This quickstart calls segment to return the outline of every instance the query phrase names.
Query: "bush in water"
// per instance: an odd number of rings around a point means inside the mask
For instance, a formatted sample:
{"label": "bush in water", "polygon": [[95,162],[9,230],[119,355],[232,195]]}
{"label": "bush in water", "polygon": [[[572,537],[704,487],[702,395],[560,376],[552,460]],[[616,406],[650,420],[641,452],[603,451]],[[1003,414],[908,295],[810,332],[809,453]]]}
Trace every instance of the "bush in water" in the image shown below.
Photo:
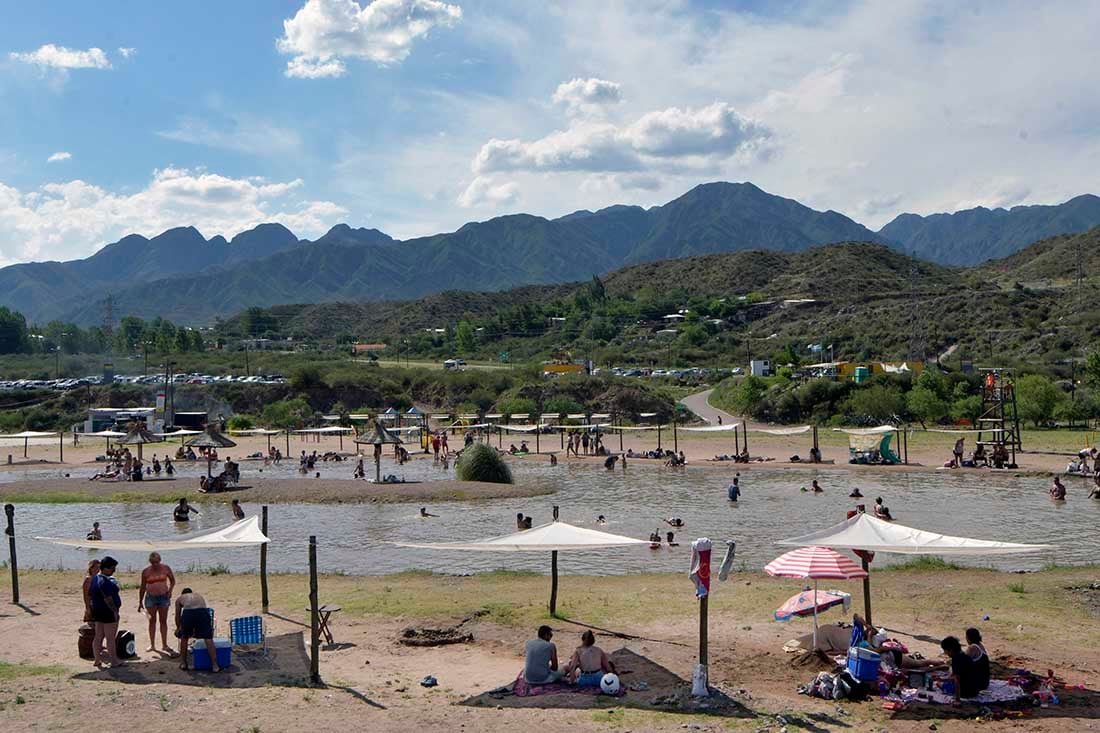
{"label": "bush in water", "polygon": [[509,467],[495,449],[485,444],[473,444],[463,451],[456,464],[456,474],[460,481],[477,481],[495,483],[513,483],[512,475]]}

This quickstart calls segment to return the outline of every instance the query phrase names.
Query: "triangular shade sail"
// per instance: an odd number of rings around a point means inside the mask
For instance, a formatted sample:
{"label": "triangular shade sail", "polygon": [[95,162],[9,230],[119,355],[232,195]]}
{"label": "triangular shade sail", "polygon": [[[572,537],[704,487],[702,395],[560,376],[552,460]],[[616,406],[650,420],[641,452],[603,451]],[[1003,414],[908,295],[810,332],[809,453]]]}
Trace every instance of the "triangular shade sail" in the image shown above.
{"label": "triangular shade sail", "polygon": [[917,529],[878,519],[869,514],[860,513],[843,522],[822,530],[775,543],[782,546],[819,546],[837,549],[853,549],[904,554],[937,554],[970,555],[1027,553],[1049,549],[1051,545],[1026,544],[992,541],[945,535]]}
{"label": "triangular shade sail", "polygon": [[455,542],[422,544],[414,543],[395,543],[401,546],[427,549],[450,550],[515,552],[532,551],[544,552],[637,546],[648,546],[651,542],[575,526],[564,522],[552,522],[532,529],[501,536],[469,542]]}
{"label": "triangular shade sail", "polygon": [[113,540],[91,541],[84,539],[74,540],[46,537],[35,537],[34,539],[64,546],[117,551],[132,551],[139,552],[236,548],[261,545],[270,541],[261,531],[258,516],[252,516],[217,530],[184,538],[174,538],[170,540]]}

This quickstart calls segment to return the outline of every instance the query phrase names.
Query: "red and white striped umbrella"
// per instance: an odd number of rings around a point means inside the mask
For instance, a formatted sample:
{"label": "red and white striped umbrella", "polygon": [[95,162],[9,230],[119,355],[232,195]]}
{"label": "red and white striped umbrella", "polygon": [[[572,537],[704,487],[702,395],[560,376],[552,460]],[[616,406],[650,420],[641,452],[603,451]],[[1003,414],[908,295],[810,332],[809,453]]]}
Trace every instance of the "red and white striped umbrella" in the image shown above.
{"label": "red and white striped umbrella", "polygon": [[765,566],[765,571],[771,576],[822,579],[860,579],[868,577],[868,573],[851,559],[829,548],[812,546],[798,549],[785,553]]}
{"label": "red and white striped umbrella", "polygon": [[817,579],[855,579],[868,577],[868,573],[852,560],[829,548],[812,546],[800,548],[786,553],[765,566],[765,570],[769,575],[783,577],[808,578],[814,579],[813,600],[813,647],[816,651],[817,633],[817,618],[818,602]]}

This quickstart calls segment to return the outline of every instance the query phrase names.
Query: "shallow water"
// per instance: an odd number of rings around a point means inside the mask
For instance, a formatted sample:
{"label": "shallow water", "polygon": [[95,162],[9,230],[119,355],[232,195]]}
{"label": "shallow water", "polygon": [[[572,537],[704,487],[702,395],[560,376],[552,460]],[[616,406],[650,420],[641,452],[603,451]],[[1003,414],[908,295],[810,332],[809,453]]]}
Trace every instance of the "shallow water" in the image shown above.
{"label": "shallow water", "polygon": [[[291,504],[270,506],[271,570],[301,572],[307,568],[307,536],[317,534],[321,569],[352,574],[380,574],[416,569],[465,574],[499,568],[548,572],[548,553],[443,552],[392,546],[397,541],[432,542],[476,539],[514,531],[517,511],[534,516],[536,526],[551,519],[551,505],[560,504],[562,521],[641,538],[670,529],[663,518],[679,516],[686,526],[674,530],[680,546],[562,553],[559,562],[564,573],[688,572],[691,539],[706,535],[719,544],[730,539],[738,541],[737,565],[755,570],[784,551],[773,542],[841,522],[855,502],[846,495],[858,484],[868,506],[881,494],[899,522],[928,530],[980,538],[1059,545],[1056,549],[1032,555],[994,556],[956,562],[1002,569],[1037,569],[1049,562],[1083,563],[1096,561],[1100,538],[1095,529],[1100,502],[1086,500],[1085,484],[1070,484],[1070,502],[1059,505],[1048,500],[1044,479],[969,473],[903,473],[856,476],[842,470],[803,471],[756,469],[742,474],[742,501],[735,506],[726,501],[725,488],[733,468],[666,469],[633,461],[627,471],[608,472],[596,463],[559,465],[520,460],[512,463],[518,481],[546,483],[560,488],[556,494],[544,497],[432,503],[427,508],[441,518],[421,519],[415,504]],[[106,537],[163,538],[222,526],[232,521],[227,498],[225,506],[206,504],[188,528],[182,530],[170,521],[170,504],[20,504],[16,513],[21,566],[82,568],[94,552],[60,547],[30,539],[36,535],[82,537],[97,519]],[[256,550],[220,550],[207,553],[173,552],[165,559],[179,569],[224,564],[239,572],[258,568]],[[428,461],[406,463],[408,478],[449,476]],[[144,559],[139,553],[118,553],[123,567],[140,568]],[[798,490],[816,476],[826,491],[818,496]],[[350,475],[355,464],[345,462],[321,475]],[[879,555],[875,567],[906,558]],[[610,522],[602,528],[594,520],[602,513]],[[293,464],[278,473],[297,476]],[[245,504],[247,514],[258,513],[258,505]],[[400,472],[387,460],[382,470]]]}

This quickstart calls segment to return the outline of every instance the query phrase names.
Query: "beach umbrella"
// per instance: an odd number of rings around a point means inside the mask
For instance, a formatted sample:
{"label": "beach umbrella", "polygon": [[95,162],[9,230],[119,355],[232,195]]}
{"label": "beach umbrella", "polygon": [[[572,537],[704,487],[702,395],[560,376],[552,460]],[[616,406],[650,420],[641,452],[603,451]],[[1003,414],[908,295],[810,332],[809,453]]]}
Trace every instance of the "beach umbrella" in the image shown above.
{"label": "beach umbrella", "polygon": [[817,649],[817,616],[818,592],[817,585],[819,579],[833,579],[844,580],[868,577],[868,573],[851,559],[825,547],[812,546],[790,551],[777,558],[765,566],[765,571],[770,575],[780,577],[809,578],[814,580],[813,597],[813,649]]}
{"label": "beach umbrella", "polygon": [[506,535],[468,542],[419,543],[395,543],[400,546],[426,549],[487,552],[551,552],[551,591],[549,607],[552,616],[556,613],[556,604],[558,577],[557,568],[557,551],[567,551],[649,546],[651,542],[572,525],[556,519],[557,510],[555,506],[555,520],[547,524]]}
{"label": "beach umbrella", "polygon": [[355,438],[355,443],[362,445],[374,445],[374,459],[376,470],[376,483],[381,483],[380,470],[380,461],[384,445],[397,445],[403,443],[402,439],[381,424],[379,420],[375,419],[370,422],[367,432]]}
{"label": "beach umbrella", "polygon": [[[224,448],[233,447],[237,445],[234,441],[222,435],[215,426],[207,425],[204,431],[195,437],[189,440],[184,444],[190,447],[211,448]],[[208,456],[208,478],[211,477],[212,469],[212,459]]]}
{"label": "beach umbrella", "polygon": [[774,615],[775,621],[788,622],[791,618],[811,616],[838,605],[850,604],[851,595],[840,591],[819,591],[815,598],[808,586],[801,592],[793,596],[775,611]]}
{"label": "beach umbrella", "polygon": [[[883,552],[905,554],[955,555],[972,556],[998,554],[1032,553],[1052,548],[1051,545],[1029,544],[984,540],[946,535],[918,529],[879,519],[869,514],[857,512],[843,522],[812,533],[777,542],[780,546],[814,546],[853,550],[859,553]],[[869,576],[865,576],[864,587],[866,621],[872,624]],[[865,570],[868,560],[864,556]]]}
{"label": "beach umbrella", "polygon": [[163,439],[148,431],[142,423],[133,423],[125,436],[117,441],[117,445],[136,445],[138,448],[138,458],[142,460],[142,445],[149,443],[156,443],[163,442]]}
{"label": "beach umbrella", "polygon": [[106,445],[108,451],[110,448],[110,438],[116,438],[125,437],[128,433],[106,429],[101,431],[80,434],[85,437],[101,437],[106,438],[107,443]]}
{"label": "beach umbrella", "polygon": [[24,440],[24,457],[28,457],[28,451],[29,439],[34,438],[52,437],[58,434],[54,432],[24,431],[19,433],[4,435],[0,437],[22,439]]}

